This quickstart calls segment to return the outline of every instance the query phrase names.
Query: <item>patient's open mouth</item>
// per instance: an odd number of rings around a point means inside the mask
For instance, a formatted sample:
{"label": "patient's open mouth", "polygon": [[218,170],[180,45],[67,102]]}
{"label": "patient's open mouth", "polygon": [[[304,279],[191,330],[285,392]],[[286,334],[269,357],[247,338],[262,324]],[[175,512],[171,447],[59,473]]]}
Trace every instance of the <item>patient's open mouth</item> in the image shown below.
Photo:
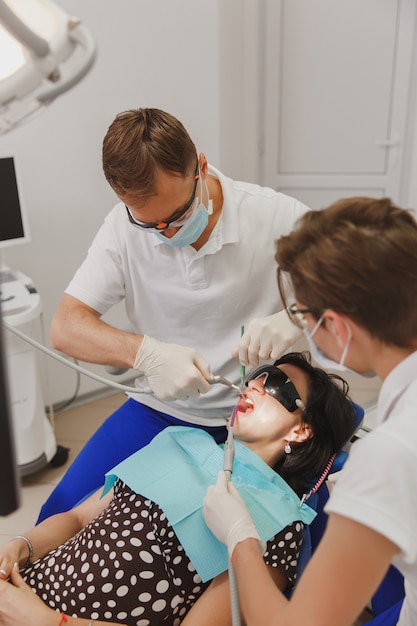
{"label": "patient's open mouth", "polygon": [[254,408],[254,403],[251,399],[246,396],[242,395],[237,406],[237,411],[244,412],[252,411]]}

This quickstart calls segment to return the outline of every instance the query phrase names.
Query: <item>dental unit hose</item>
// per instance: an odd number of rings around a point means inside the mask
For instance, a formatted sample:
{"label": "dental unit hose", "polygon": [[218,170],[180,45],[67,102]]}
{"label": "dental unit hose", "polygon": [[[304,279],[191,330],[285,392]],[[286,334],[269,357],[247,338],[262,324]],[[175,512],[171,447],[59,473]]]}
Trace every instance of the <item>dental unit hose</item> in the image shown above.
{"label": "dental unit hose", "polygon": [[[227,480],[230,481],[233,469],[234,456],[235,452],[233,434],[233,426],[238,406],[233,409],[233,410],[229,425],[228,434],[224,447],[223,467]],[[240,611],[237,582],[235,572],[229,557],[228,573],[229,575],[230,601],[231,603],[232,623],[233,626],[241,626]]]}
{"label": "dental unit hose", "polygon": [[148,388],[142,389],[128,386],[109,380],[75,364],[53,351],[47,348],[32,338],[18,330],[17,328],[10,326],[7,322],[3,320],[3,326],[8,330],[21,339],[32,345],[60,362],[77,371],[101,383],[119,390],[126,391],[133,393],[149,393],[152,391]]}

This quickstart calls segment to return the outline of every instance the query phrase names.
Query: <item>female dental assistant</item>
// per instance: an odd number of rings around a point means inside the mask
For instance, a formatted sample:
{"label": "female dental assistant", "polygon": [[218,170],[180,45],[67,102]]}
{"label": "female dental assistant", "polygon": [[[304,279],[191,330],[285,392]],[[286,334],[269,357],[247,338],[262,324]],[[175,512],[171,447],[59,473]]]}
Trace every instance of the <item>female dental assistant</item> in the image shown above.
{"label": "female dental assistant", "polygon": [[[291,235],[278,239],[276,257],[279,267],[279,287],[284,296],[282,272],[288,272],[297,300],[288,310],[295,323],[302,327],[320,362],[339,369],[344,366],[359,373],[375,372],[383,381],[378,402],[378,427],[364,438],[355,443],[326,508],[329,518],[325,534],[289,601],[271,585],[260,557],[256,531],[250,524],[250,517],[238,494],[221,477],[207,492],[204,515],[207,523],[220,540],[227,544],[237,575],[241,605],[248,626],[255,624],[289,626],[350,626],[370,599],[392,562],[404,576],[406,596],[399,615],[399,610],[386,621],[378,623],[414,626],[417,622],[417,534],[415,530],[417,514],[417,323],[417,223],[410,212],[397,207],[388,199],[352,198],[342,200],[324,210],[305,214]],[[238,543],[231,540],[242,528]]]}

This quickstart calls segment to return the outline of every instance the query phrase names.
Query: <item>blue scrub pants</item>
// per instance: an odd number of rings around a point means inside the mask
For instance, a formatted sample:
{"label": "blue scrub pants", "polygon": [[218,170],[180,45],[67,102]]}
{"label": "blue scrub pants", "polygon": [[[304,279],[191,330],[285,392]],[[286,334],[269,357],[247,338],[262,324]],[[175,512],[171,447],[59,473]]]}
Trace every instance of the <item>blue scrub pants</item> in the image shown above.
{"label": "blue scrub pants", "polygon": [[103,485],[105,473],[126,458],[149,443],[153,437],[165,428],[172,425],[191,426],[205,430],[213,436],[217,443],[226,441],[227,433],[225,426],[213,427],[204,427],[188,423],[146,406],[130,398],[103,423],[86,444],[42,507],[37,523],[54,514],[68,510],[84,499]]}

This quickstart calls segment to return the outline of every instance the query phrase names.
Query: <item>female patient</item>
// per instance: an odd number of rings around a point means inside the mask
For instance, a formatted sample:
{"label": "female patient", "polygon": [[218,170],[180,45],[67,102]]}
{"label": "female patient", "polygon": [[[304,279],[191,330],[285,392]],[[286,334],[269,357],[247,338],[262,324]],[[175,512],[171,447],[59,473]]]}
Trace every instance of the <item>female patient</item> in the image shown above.
{"label": "female patient", "polygon": [[[132,625],[181,624],[231,624],[227,572],[227,552],[205,526],[201,512],[203,495],[222,467],[223,451],[206,432],[186,427],[172,427],[161,433],[147,446],[116,467],[106,479],[115,486],[103,498],[98,492],[73,510],[49,518],[22,537],[12,539],[0,551],[0,624],[10,626],[57,626],[66,624],[119,623]],[[260,532],[267,545],[264,558],[275,584],[282,590],[294,583],[304,521],[308,524],[314,516],[305,504],[300,507],[299,497],[311,486],[310,481],[322,473],[333,453],[340,449],[352,432],[354,421],[353,407],[347,398],[347,383],[311,365],[307,354],[286,354],[272,366],[263,366],[254,371],[246,382],[247,387],[234,414],[233,430],[236,443],[233,478],[254,516],[258,511],[269,513],[268,522],[260,522]],[[22,566],[23,580],[14,564]]]}

